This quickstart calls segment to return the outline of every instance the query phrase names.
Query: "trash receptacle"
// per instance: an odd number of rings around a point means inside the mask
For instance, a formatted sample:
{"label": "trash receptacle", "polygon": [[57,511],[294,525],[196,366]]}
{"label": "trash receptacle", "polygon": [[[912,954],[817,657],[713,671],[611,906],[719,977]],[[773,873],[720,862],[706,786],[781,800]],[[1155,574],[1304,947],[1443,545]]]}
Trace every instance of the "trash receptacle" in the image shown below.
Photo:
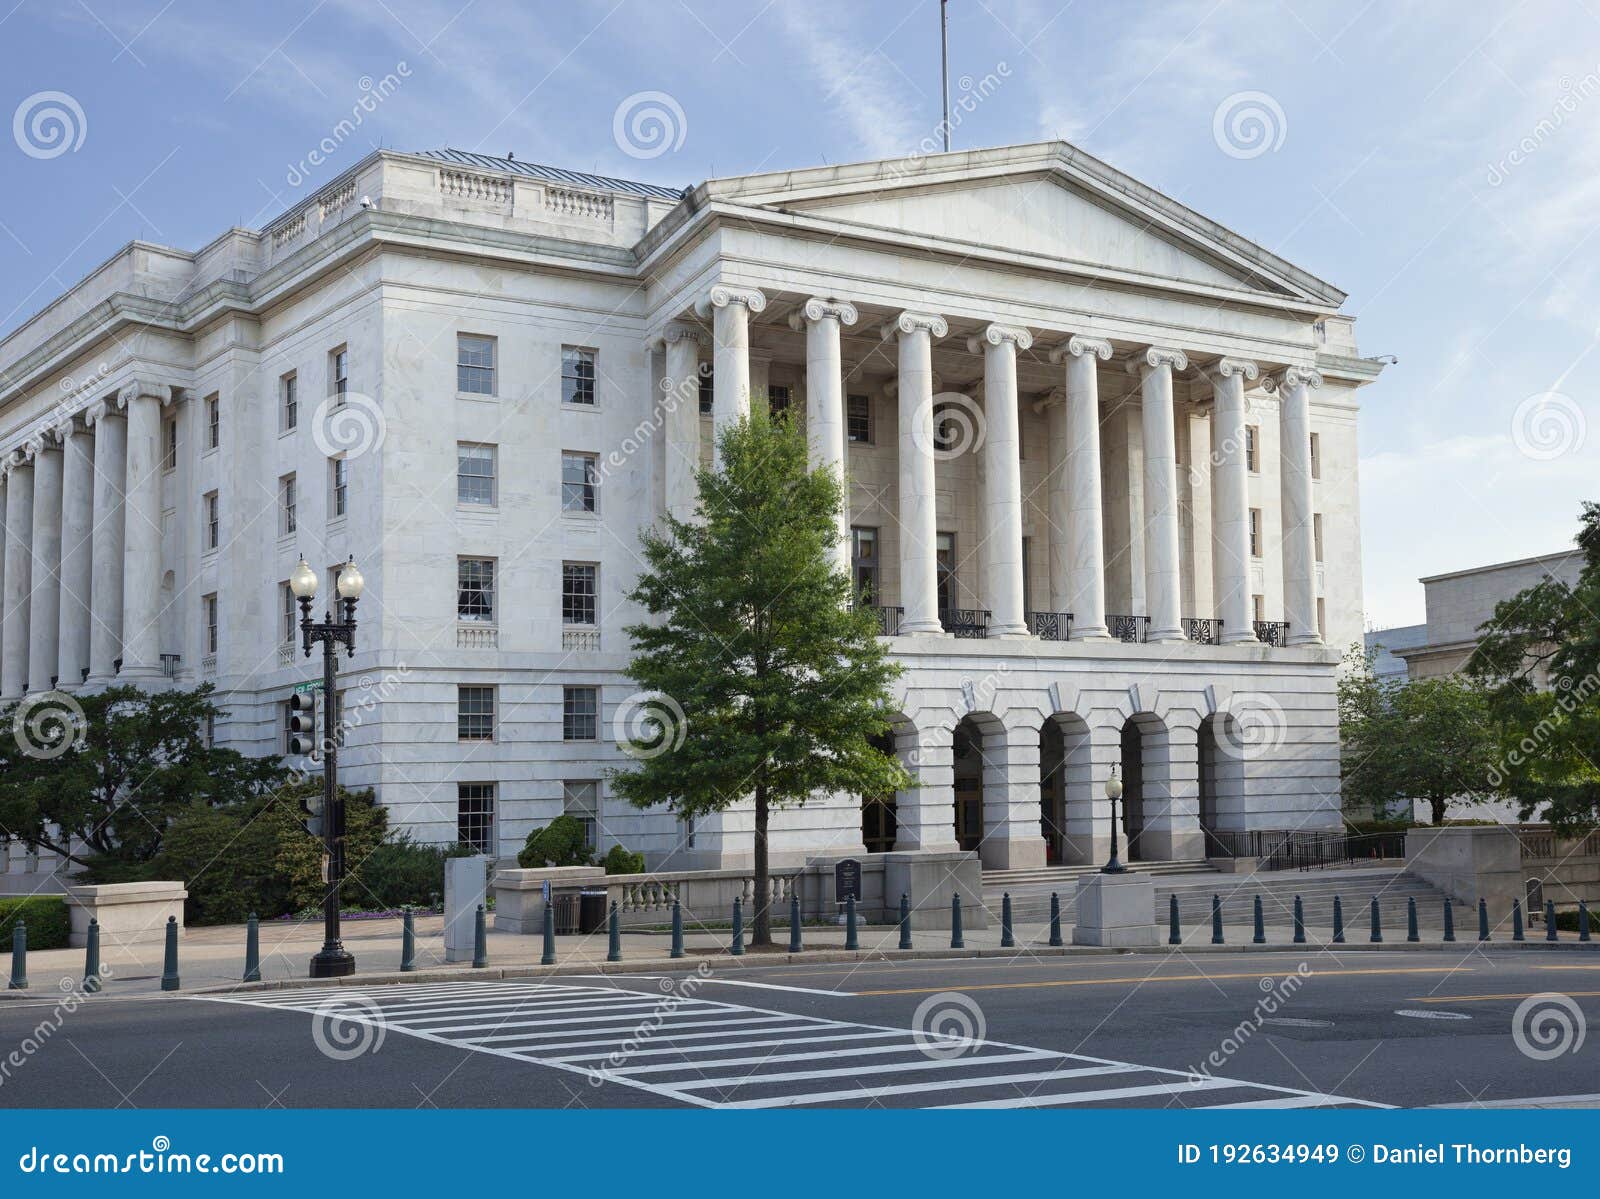
{"label": "trash receptacle", "polygon": [[596,932],[605,928],[607,921],[607,893],[602,890],[585,890],[579,894],[579,932],[586,934]]}
{"label": "trash receptacle", "polygon": [[578,933],[580,923],[579,894],[570,891],[553,894],[551,902],[554,909],[554,930],[557,935],[570,935]]}

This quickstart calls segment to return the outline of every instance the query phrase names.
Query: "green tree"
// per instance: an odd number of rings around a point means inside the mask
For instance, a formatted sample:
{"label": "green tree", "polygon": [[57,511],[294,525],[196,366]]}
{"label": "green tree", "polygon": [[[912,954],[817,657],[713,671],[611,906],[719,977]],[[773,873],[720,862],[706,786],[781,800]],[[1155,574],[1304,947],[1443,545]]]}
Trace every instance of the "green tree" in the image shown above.
{"label": "green tree", "polygon": [[1372,672],[1372,657],[1353,650],[1339,684],[1342,789],[1346,804],[1367,805],[1375,815],[1387,815],[1394,804],[1420,799],[1429,803],[1433,824],[1444,822],[1450,803],[1470,799],[1494,790],[1491,779],[1496,757],[1496,744],[1486,691],[1472,680],[1451,676],[1415,680],[1379,681]]}
{"label": "green tree", "polygon": [[1600,823],[1600,608],[1600,503],[1584,502],[1576,542],[1584,553],[1584,565],[1575,584],[1551,577],[1498,604],[1466,668],[1487,687],[1501,745],[1493,776],[1498,790],[1519,802],[1524,820],[1543,807],[1544,818],[1569,833]]}
{"label": "green tree", "polygon": [[687,523],[668,517],[664,530],[649,530],[641,537],[646,566],[630,597],[656,619],[628,628],[635,652],[627,673],[647,692],[642,738],[625,745],[636,764],[613,774],[616,791],[639,808],[661,805],[690,819],[753,800],[755,895],[752,943],[770,944],[768,819],[772,808],[803,804],[819,791],[877,795],[912,785],[899,762],[870,743],[888,728],[889,685],[901,670],[885,655],[874,614],[853,602],[850,578],[831,563],[845,484],[834,472],[808,469],[804,438],[785,420],[772,421],[758,412],[719,436],[720,469],[698,472],[698,520]]}

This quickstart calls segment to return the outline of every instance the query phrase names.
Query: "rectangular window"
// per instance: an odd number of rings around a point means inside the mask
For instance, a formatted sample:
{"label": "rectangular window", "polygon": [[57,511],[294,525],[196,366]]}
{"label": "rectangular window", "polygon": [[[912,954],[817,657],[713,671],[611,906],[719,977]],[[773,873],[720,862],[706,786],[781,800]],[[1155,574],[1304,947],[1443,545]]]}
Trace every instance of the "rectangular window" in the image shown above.
{"label": "rectangular window", "polygon": [[878,532],[877,527],[852,527],[852,577],[855,589],[863,604],[876,604],[879,592],[879,570],[880,566]]}
{"label": "rectangular window", "polygon": [[1249,536],[1250,552],[1252,557],[1262,557],[1261,520],[1261,510],[1257,508],[1250,508],[1249,513]]}
{"label": "rectangular window", "polygon": [[216,715],[212,713],[206,716],[204,730],[204,744],[207,749],[213,749],[216,745]]}
{"label": "rectangular window", "polygon": [[457,392],[468,394],[495,395],[496,339],[489,337],[464,334],[458,334]]}
{"label": "rectangular window", "polygon": [[714,376],[709,364],[701,363],[698,384],[698,403],[699,413],[703,416],[712,414],[714,410]]}
{"label": "rectangular window", "polygon": [[1253,617],[1255,621],[1265,621],[1265,610],[1264,595],[1257,594],[1252,596],[1252,603]]}
{"label": "rectangular window", "polygon": [[788,413],[790,409],[792,397],[791,387],[781,386],[768,386],[768,403],[769,411],[773,416]]}
{"label": "rectangular window", "polygon": [[591,851],[597,848],[599,804],[599,783],[595,781],[569,781],[564,784],[563,813],[574,818],[583,827],[585,844]]}
{"label": "rectangular window", "polygon": [[281,630],[283,643],[291,644],[295,641],[298,623],[297,600],[288,582],[280,583]]}
{"label": "rectangular window", "polygon": [[951,532],[938,532],[936,538],[937,606],[942,613],[955,607],[956,590],[955,581],[955,534]]}
{"label": "rectangular window", "polygon": [[341,346],[331,352],[329,358],[330,395],[340,404],[344,403],[349,390],[348,357],[348,347]]}
{"label": "rectangular window", "polygon": [[220,512],[219,495],[217,491],[212,491],[203,496],[204,546],[206,551],[214,551],[219,548],[220,532]]}
{"label": "rectangular window", "polygon": [[280,382],[280,431],[285,432],[295,429],[298,423],[298,409],[297,376],[293,371],[281,377]]}
{"label": "rectangular window", "polygon": [[348,483],[349,461],[343,457],[329,460],[330,474],[330,519],[338,519],[346,516],[348,512]]}
{"label": "rectangular window", "polygon": [[563,688],[563,741],[593,741],[598,739],[598,688],[585,686],[568,686]]}
{"label": "rectangular window", "polygon": [[1260,468],[1259,455],[1259,429],[1255,426],[1246,426],[1246,460],[1247,468],[1250,473],[1259,473]]}
{"label": "rectangular window", "polygon": [[1316,431],[1310,434],[1310,467],[1312,480],[1321,480],[1320,436]]}
{"label": "rectangular window", "polygon": [[491,558],[464,558],[458,558],[458,593],[457,610],[458,622],[492,623],[496,620],[495,603],[495,560]]}
{"label": "rectangular window", "polygon": [[1323,518],[1321,513],[1313,513],[1314,561],[1319,564],[1324,561]]}
{"label": "rectangular window", "polygon": [[568,404],[595,405],[595,375],[596,353],[593,349],[571,346],[562,346],[562,402]]}
{"label": "rectangular window", "polygon": [[205,636],[206,654],[216,654],[219,646],[218,605],[218,597],[215,592],[203,597],[202,601]]}
{"label": "rectangular window", "polygon": [[497,447],[489,444],[460,442],[458,446],[458,504],[493,508],[497,502]]}
{"label": "rectangular window", "polygon": [[292,473],[280,477],[279,483],[279,537],[293,535],[297,530],[297,495],[296,476]]}
{"label": "rectangular window", "polygon": [[562,505],[565,512],[593,513],[597,511],[597,458],[591,454],[562,452]]}
{"label": "rectangular window", "polygon": [[491,855],[497,851],[494,830],[496,787],[493,783],[458,783],[457,840],[460,845],[469,847],[477,853]]}
{"label": "rectangular window", "polygon": [[462,741],[492,741],[494,737],[496,694],[494,686],[458,686],[458,739]]}
{"label": "rectangular window", "polygon": [[218,449],[220,445],[220,398],[218,394],[213,394],[205,399],[206,435],[206,446],[208,450]]}
{"label": "rectangular window", "polygon": [[562,618],[564,624],[592,626],[596,624],[597,578],[597,565],[567,562],[563,566],[562,595]]}
{"label": "rectangular window", "polygon": [[866,395],[848,395],[847,400],[847,435],[849,443],[864,444],[871,444],[873,440],[870,397]]}
{"label": "rectangular window", "polygon": [[163,471],[172,471],[176,469],[178,449],[178,421],[174,418],[169,418],[163,422],[162,432],[163,440],[163,452],[162,467]]}

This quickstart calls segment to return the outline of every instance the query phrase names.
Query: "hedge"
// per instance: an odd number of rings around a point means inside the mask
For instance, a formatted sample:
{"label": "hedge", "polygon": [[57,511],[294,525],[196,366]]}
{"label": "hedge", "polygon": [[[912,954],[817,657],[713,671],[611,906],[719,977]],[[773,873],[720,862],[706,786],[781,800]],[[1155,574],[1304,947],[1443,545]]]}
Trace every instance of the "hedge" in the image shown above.
{"label": "hedge", "polygon": [[25,923],[28,949],[33,950],[54,949],[67,947],[69,943],[70,917],[66,900],[60,896],[29,896],[25,897],[0,897],[0,953],[11,953],[14,928],[19,919]]}

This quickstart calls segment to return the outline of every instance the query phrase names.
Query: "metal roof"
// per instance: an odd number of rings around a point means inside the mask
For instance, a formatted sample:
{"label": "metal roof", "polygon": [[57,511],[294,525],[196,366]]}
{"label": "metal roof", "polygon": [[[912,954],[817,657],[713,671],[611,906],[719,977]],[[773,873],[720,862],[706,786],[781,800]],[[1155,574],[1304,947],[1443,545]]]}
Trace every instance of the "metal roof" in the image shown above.
{"label": "metal roof", "polygon": [[683,190],[547,166],[529,162],[446,148],[418,151],[420,156],[480,169],[528,176],[548,181],[596,190],[617,192],[675,201],[682,198]]}

